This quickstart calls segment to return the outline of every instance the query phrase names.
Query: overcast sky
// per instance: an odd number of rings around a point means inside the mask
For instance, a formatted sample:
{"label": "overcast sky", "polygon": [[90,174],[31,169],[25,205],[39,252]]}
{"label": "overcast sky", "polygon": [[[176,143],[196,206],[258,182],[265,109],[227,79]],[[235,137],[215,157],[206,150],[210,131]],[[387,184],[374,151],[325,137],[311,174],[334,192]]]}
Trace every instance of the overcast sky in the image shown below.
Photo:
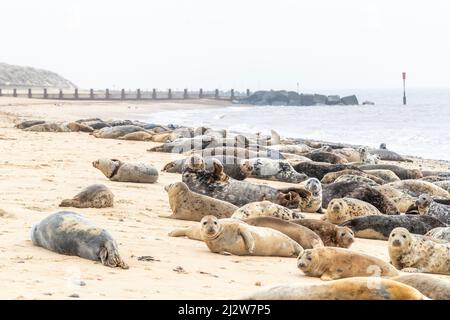
{"label": "overcast sky", "polygon": [[286,89],[295,90],[297,81],[302,88],[391,88],[401,86],[401,71],[407,71],[409,86],[450,87],[450,0],[409,1],[395,0],[313,0],[196,0],[104,1],[96,0],[80,1],[46,0],[35,1],[3,0],[0,5],[0,62],[45,68],[59,73],[81,87],[109,88],[187,88]]}

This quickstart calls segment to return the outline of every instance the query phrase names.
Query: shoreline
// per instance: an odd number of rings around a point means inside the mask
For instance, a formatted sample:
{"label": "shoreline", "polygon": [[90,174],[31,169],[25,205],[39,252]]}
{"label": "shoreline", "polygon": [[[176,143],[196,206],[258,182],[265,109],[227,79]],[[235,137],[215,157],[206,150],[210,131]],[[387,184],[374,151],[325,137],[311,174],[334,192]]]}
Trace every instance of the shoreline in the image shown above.
{"label": "shoreline", "polygon": [[[17,119],[43,118],[50,120],[73,120],[95,116],[107,119],[112,117],[135,118],[133,110],[129,110],[126,103],[112,110],[104,105],[90,105],[87,109],[76,105],[51,106],[41,105],[28,106],[22,102],[21,107],[4,105],[9,103],[0,98],[0,179],[0,218],[2,225],[0,229],[0,281],[3,285],[0,295],[1,299],[77,299],[72,297],[75,293],[81,299],[228,299],[249,294],[263,286],[291,283],[318,284],[323,280],[304,276],[297,268],[295,258],[240,256],[225,256],[211,253],[204,243],[190,239],[169,237],[168,233],[174,229],[192,226],[195,222],[162,218],[172,213],[164,186],[181,180],[180,174],[160,172],[165,164],[184,155],[145,151],[160,143],[96,138],[86,133],[76,132],[65,133],[27,132],[12,127]],[[86,209],[64,208],[83,214],[96,225],[108,230],[118,243],[121,256],[131,266],[129,270],[110,269],[96,262],[73,256],[61,255],[32,245],[29,236],[31,226],[50,214],[62,210],[58,206],[62,199],[71,197],[87,186],[96,183],[105,184],[115,195],[114,208]],[[101,157],[114,158],[126,161],[142,161],[155,165],[161,174],[156,184],[135,184],[110,181],[90,163]],[[357,238],[351,249],[389,261],[386,241]],[[247,179],[253,183],[282,187],[294,186],[287,183],[253,179]],[[422,163],[413,163],[427,169],[443,166],[425,159]],[[84,286],[75,285],[74,279],[84,281]],[[318,219],[318,214],[304,214],[309,218]],[[432,275],[440,279],[450,279],[450,276]],[[161,104],[152,110],[169,106]],[[138,257],[149,257],[146,262]]]}

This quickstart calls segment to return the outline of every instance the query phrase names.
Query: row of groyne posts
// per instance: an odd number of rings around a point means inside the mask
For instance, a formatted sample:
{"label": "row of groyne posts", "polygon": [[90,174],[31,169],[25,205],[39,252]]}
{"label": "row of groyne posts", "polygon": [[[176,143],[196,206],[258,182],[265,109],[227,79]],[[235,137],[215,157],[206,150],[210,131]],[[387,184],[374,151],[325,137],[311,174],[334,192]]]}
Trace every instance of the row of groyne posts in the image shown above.
{"label": "row of groyne posts", "polygon": [[181,91],[173,91],[171,88],[166,91],[158,91],[156,88],[151,91],[143,91],[140,89],[133,91],[123,89],[119,90],[96,90],[92,89],[88,90],[82,90],[76,89],[63,91],[62,89],[57,90],[53,90],[45,88],[41,89],[19,89],[15,88],[9,89],[4,89],[0,88],[0,96],[37,98],[40,99],[79,100],[154,100],[163,99],[167,100],[174,99],[203,99],[232,100],[241,97],[246,97],[250,96],[250,90],[248,89],[244,92],[239,92],[232,89],[228,91],[224,92],[217,89],[213,91],[204,91],[202,88],[197,91],[188,91],[188,88]]}

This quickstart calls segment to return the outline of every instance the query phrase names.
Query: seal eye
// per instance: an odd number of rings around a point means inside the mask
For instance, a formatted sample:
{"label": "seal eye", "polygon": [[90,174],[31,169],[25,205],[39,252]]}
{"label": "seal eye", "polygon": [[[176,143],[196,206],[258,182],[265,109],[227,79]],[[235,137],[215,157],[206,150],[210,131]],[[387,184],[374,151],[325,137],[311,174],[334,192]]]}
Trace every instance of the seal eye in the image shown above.
{"label": "seal eye", "polygon": [[396,233],[392,234],[392,237],[396,236],[395,235],[395,234]]}
{"label": "seal eye", "polygon": [[217,223],[218,222],[214,221],[214,224],[217,225]]}
{"label": "seal eye", "polygon": [[404,239],[405,238],[406,240],[406,235],[402,235]]}
{"label": "seal eye", "polygon": [[204,223],[203,221],[203,225],[206,225],[207,224],[206,220]]}
{"label": "seal eye", "polygon": [[307,256],[307,260],[311,261],[312,260],[311,256]]}

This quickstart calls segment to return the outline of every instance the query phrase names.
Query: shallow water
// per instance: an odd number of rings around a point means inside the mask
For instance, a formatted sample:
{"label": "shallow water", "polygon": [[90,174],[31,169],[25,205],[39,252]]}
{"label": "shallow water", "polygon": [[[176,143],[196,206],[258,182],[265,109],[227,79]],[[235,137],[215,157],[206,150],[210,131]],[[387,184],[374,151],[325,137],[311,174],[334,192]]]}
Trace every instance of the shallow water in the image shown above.
{"label": "shallow water", "polygon": [[[372,147],[378,147],[380,143],[385,142],[388,148],[404,155],[412,155],[431,159],[450,160],[450,89],[416,89],[408,92],[408,106],[401,105],[402,93],[394,90],[375,90],[355,91],[360,101],[369,100],[373,101],[377,104],[373,106],[314,106],[308,107],[286,106],[249,106],[233,105],[229,107],[199,110],[173,111],[160,112],[149,115],[149,121],[156,123],[173,123],[190,126],[197,126],[201,125],[214,128],[246,133],[264,132],[269,135],[271,129],[275,129],[284,137],[308,138],[336,142],[366,145]],[[342,95],[347,93],[340,90]]]}

